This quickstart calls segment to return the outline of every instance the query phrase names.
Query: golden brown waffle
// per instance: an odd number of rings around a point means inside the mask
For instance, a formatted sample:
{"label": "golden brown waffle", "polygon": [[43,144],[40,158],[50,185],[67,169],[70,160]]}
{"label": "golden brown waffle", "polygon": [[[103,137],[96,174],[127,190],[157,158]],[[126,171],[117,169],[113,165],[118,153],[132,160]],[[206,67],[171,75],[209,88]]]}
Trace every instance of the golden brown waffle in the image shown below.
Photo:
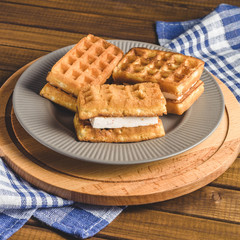
{"label": "golden brown waffle", "polygon": [[102,129],[95,129],[93,128],[88,120],[80,120],[77,113],[76,115],[75,113],[74,121],[74,125],[76,132],[78,140],[82,141],[99,142],[137,142],[156,138],[161,137],[165,135],[165,132],[163,127],[162,122],[160,118],[158,123],[154,125],[145,126],[128,128]]}
{"label": "golden brown waffle", "polygon": [[101,38],[94,36],[90,34],[82,39],[68,52],[53,66],[50,73],[48,74],[47,79],[51,85],[53,85],[77,97],[79,91],[84,85],[89,84],[96,85],[105,83],[112,73],[112,71],[117,64],[123,56],[123,52],[117,47]]}
{"label": "golden brown waffle", "polygon": [[200,77],[202,73],[204,65],[203,61],[190,56],[186,56],[182,54],[163,51],[157,50],[152,50],[144,48],[132,48],[122,59],[114,70],[112,75],[115,83],[129,83],[152,82],[159,83],[161,88],[162,92],[167,92],[172,93],[177,96],[180,96],[186,92]]}
{"label": "golden brown waffle", "polygon": [[204,90],[204,85],[202,81],[200,79],[183,97],[180,101],[172,100],[167,100],[167,112],[179,115],[181,115],[192,106],[193,103],[200,97]]}
{"label": "golden brown waffle", "polygon": [[96,86],[90,85],[80,90],[77,102],[77,106],[79,115],[79,118],[83,120],[101,116],[106,117],[122,117],[126,116],[143,117],[161,116],[164,113],[166,113],[166,101],[161,92],[160,88],[158,84],[148,82],[150,83],[144,83],[133,85],[117,85],[113,84],[95,85]]}
{"label": "golden brown waffle", "polygon": [[65,92],[60,89],[53,86],[48,83],[47,82],[40,92],[40,95],[63,107],[64,107],[74,112],[76,112],[76,106],[77,98]]}

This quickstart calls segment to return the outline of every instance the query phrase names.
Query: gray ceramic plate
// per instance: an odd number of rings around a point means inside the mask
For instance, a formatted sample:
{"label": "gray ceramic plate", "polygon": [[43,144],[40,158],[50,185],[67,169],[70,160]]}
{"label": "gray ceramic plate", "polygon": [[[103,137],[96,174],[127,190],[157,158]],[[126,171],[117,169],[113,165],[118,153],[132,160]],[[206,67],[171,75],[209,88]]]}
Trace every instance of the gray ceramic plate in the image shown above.
{"label": "gray ceramic plate", "polygon": [[[183,116],[169,115],[162,117],[163,122],[166,133],[165,137],[136,143],[95,143],[81,142],[77,141],[72,123],[73,117],[72,113],[39,96],[40,89],[46,84],[46,76],[52,65],[68,51],[73,46],[69,46],[53,52],[41,58],[29,67],[22,75],[19,79],[14,90],[13,101],[14,110],[18,120],[25,130],[34,138],[42,144],[57,152],[76,159],[100,163],[111,164],[133,164],[159,160],[179,154],[199,144],[211,134],[216,128],[220,121],[224,111],[224,102],[222,93],[218,85],[210,73],[204,70],[201,79],[205,85],[205,90],[203,94]],[[157,45],[140,42],[120,40],[111,40],[110,42],[121,48],[125,52],[134,47],[146,47],[152,49],[168,50]]]}

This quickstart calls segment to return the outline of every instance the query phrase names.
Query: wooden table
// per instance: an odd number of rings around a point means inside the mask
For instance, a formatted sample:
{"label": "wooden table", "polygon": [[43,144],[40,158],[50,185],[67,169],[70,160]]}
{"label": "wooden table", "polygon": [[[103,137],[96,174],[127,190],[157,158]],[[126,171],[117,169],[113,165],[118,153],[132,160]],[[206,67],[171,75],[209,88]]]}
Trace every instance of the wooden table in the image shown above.
{"label": "wooden table", "polygon": [[[195,1],[181,0],[177,1],[143,0],[127,1],[121,0],[117,1],[105,0],[100,1],[94,0],[71,0],[67,1],[53,0],[46,1],[38,0],[33,1],[27,0],[11,0],[7,1],[1,0],[0,5],[0,81],[1,85],[17,70],[29,62],[52,51],[62,47],[76,43],[82,37],[90,33],[100,36],[106,39],[125,39],[157,43],[157,37],[155,31],[155,20],[174,21],[188,20],[201,17],[209,13],[223,1],[218,0],[206,1],[208,0]],[[91,239],[240,239],[240,157],[238,157],[232,166],[219,178],[207,186],[195,192],[179,198],[159,203],[129,207],[115,220]],[[72,239],[71,237],[52,229],[32,218],[17,232],[10,239]],[[240,6],[239,0],[226,0],[226,3]]]}

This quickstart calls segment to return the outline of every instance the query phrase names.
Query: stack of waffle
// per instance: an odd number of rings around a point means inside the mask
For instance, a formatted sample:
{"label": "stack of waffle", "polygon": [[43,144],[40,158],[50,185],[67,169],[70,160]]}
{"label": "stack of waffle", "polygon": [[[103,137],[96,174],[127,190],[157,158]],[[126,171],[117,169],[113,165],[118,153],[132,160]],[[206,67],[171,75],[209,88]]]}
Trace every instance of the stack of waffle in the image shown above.
{"label": "stack of waffle", "polygon": [[[166,111],[166,101],[162,94],[158,84],[152,83],[141,83],[143,84],[129,85],[123,85],[107,84],[96,86],[87,86],[80,91],[77,104],[78,112],[75,116],[74,121],[74,125],[77,133],[78,139],[82,141],[101,142],[136,142],[164,136],[165,134],[162,123],[158,116],[162,116]],[[137,122],[137,126],[133,124]]]}
{"label": "stack of waffle", "polygon": [[56,103],[73,111],[76,111],[76,99],[81,88],[87,85],[97,85],[104,84],[111,75],[114,68],[123,56],[123,52],[117,47],[101,38],[92,35],[88,35],[82,39],[53,66],[47,77],[48,82],[41,91],[40,94],[41,95]]}
{"label": "stack of waffle", "polygon": [[[91,35],[84,38],[54,65],[47,77],[48,82],[43,88],[40,93],[44,97],[76,113],[74,119],[74,124],[77,136],[80,141],[101,142],[134,142],[156,138],[165,135],[164,129],[159,116],[169,113],[181,115],[197,100],[204,90],[204,85],[200,78],[204,66],[204,62],[195,58],[176,53],[154,50],[143,48],[132,48],[124,57],[122,51],[112,44],[98,37]],[[106,82],[112,74],[114,84],[106,84]]]}
{"label": "stack of waffle", "polygon": [[112,75],[115,83],[133,83],[151,82],[158,83],[167,101],[167,112],[182,115],[198,98],[202,94],[204,90],[203,82],[200,79],[204,66],[204,62],[195,58],[176,53],[154,50],[143,48],[132,48],[122,59],[114,70]]}

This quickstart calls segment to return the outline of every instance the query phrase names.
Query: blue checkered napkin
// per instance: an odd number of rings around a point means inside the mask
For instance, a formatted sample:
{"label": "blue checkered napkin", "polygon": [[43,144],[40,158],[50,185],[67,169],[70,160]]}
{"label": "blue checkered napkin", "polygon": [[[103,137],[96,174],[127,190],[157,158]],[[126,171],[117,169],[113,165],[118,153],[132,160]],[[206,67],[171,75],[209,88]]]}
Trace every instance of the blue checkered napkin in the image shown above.
{"label": "blue checkered napkin", "polygon": [[59,230],[77,237],[86,238],[94,235],[107,225],[118,216],[125,207],[114,207],[92,206],[84,204],[75,203],[72,201],[67,200],[51,195],[32,186],[28,183],[14,174],[4,163],[0,157],[0,239],[7,239],[24,225],[33,215],[41,221]]}
{"label": "blue checkered napkin", "polygon": [[124,207],[111,207],[95,206],[83,204],[76,203],[71,206],[59,208],[41,209],[37,210],[34,214],[34,217],[54,228],[63,231],[76,237],[85,238],[89,237],[94,235],[109,224],[114,218],[120,214]]}
{"label": "blue checkered napkin", "polygon": [[156,21],[156,30],[160,45],[178,52],[196,57],[202,59],[205,63],[205,67],[213,74],[226,84],[236,97],[240,103],[240,8],[238,7],[225,4],[221,4],[210,14],[203,18],[189,21],[179,22],[170,22]]}

